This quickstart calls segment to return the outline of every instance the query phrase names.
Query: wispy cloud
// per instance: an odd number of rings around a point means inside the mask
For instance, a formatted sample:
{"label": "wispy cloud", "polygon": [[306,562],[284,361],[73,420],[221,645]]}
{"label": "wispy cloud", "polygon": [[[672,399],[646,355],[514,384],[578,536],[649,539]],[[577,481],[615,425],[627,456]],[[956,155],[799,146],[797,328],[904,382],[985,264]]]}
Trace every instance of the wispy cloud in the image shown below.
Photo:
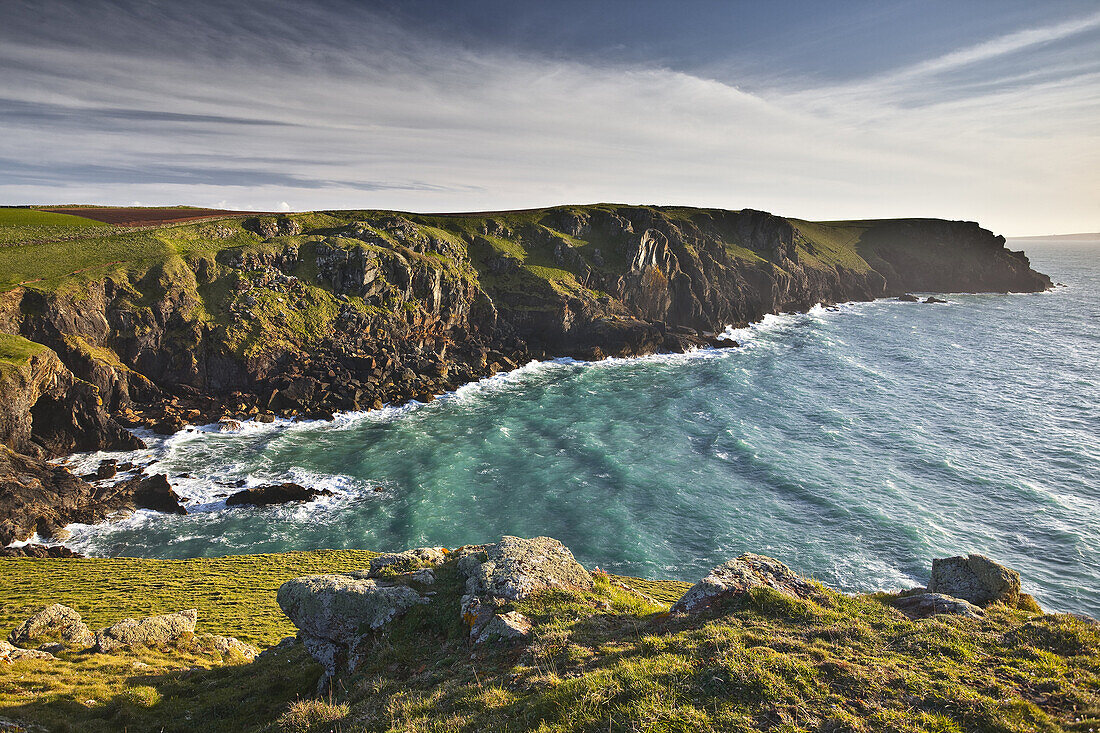
{"label": "wispy cloud", "polygon": [[[129,46],[104,43],[93,49],[67,36],[36,43],[0,42],[0,168],[0,201],[93,201],[219,204],[270,209],[286,201],[294,208],[383,207],[417,210],[483,209],[600,200],[764,208],[812,218],[909,215],[973,218],[1012,234],[1095,229],[1100,225],[1100,57],[1061,44],[1093,42],[1100,15],[1007,34],[886,73],[810,90],[789,81],[737,86],[667,69],[554,60],[503,50],[454,46],[428,39],[347,6],[348,28],[314,33],[280,15],[290,7],[274,3],[267,17],[233,16],[224,25],[238,35],[206,37],[175,14],[159,20],[170,54],[148,38]],[[130,17],[117,33],[131,35],[148,20]]]}

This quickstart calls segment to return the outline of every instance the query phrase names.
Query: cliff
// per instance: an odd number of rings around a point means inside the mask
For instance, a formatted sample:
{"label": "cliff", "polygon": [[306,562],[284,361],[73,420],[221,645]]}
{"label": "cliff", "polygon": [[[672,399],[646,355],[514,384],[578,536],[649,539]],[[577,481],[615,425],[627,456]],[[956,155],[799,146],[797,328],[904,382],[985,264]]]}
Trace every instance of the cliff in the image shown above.
{"label": "cliff", "polygon": [[774,312],[806,309],[816,304],[899,295],[908,291],[1039,291],[1052,284],[999,237],[973,223],[922,219],[815,223],[754,211],[596,205],[484,214],[425,215],[372,211],[331,211],[279,216],[235,217],[133,230],[90,228],[49,241],[6,232],[0,252],[0,442],[34,459],[80,450],[134,447],[138,442],[125,428],[143,424],[168,433],[190,422],[212,422],[222,417],[270,419],[273,414],[317,417],[414,399],[424,400],[463,383],[535,358],[624,356],[723,344],[714,334]]}

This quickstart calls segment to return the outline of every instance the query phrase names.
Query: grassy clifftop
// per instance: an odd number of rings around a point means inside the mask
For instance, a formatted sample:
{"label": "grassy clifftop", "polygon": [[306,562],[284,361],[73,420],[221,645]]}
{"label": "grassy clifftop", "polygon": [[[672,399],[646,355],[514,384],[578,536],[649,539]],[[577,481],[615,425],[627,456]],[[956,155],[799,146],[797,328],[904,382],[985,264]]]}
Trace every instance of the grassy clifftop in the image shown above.
{"label": "grassy clifftop", "polygon": [[[591,592],[549,590],[516,605],[535,624],[529,646],[470,647],[452,599],[461,581],[442,571],[436,583],[437,599],[378,633],[369,659],[326,700],[310,699],[321,670],[298,645],[247,664],[168,649],[113,654],[61,653],[61,661],[23,661],[0,666],[0,719],[65,731],[521,731],[1049,731],[1088,731],[1100,724],[1100,627],[1073,616],[1032,613],[993,605],[981,621],[946,615],[912,622],[890,607],[883,595],[850,597],[827,590],[817,603],[761,588],[703,618],[669,619],[663,606],[683,593],[687,584],[618,578],[650,595],[652,603],[602,577]],[[93,627],[127,616],[198,607],[199,631],[236,635],[265,647],[292,629],[275,607],[274,590],[281,581],[300,573],[345,571],[364,566],[371,553],[339,551],[181,561],[0,559],[0,631],[7,632],[31,611],[56,600],[77,608]]]}

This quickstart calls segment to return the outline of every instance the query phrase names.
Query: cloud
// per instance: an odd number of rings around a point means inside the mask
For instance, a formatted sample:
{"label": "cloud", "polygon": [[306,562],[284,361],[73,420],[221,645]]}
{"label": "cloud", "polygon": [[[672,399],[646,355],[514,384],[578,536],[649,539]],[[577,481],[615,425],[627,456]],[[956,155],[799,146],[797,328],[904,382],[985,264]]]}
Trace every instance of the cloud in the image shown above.
{"label": "cloud", "polygon": [[[372,207],[427,211],[501,208],[603,200],[761,208],[808,218],[909,215],[975,219],[1012,234],[1095,229],[1100,223],[1094,192],[1100,185],[1100,61],[1063,50],[1058,42],[1086,35],[1100,23],[1100,16],[1013,33],[884,74],[808,90],[792,80],[737,86],[665,68],[541,58],[503,50],[448,46],[349,8],[347,26],[334,29],[328,15],[291,27],[275,2],[268,17],[232,16],[208,37],[173,15],[161,21],[171,54],[146,37],[128,47],[110,35],[94,49],[66,35],[48,43],[3,42],[0,52],[0,116],[6,132],[0,139],[0,202],[66,201],[234,204],[269,211],[290,200],[299,208]],[[1036,64],[1035,68],[986,69],[1016,55]],[[146,21],[131,18],[118,29],[119,39]],[[963,80],[958,73],[982,67]]]}

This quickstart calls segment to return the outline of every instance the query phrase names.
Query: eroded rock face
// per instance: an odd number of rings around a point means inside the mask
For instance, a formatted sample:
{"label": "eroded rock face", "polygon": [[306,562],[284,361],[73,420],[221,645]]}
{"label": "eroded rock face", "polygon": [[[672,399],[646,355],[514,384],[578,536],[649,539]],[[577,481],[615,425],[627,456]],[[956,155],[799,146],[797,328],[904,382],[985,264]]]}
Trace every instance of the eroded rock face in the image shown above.
{"label": "eroded rock face", "polygon": [[101,630],[95,634],[95,648],[97,652],[107,653],[121,649],[136,646],[164,646],[173,642],[185,635],[193,634],[197,620],[197,611],[193,609],[138,619],[126,619],[114,625]]}
{"label": "eroded rock face", "polygon": [[526,636],[530,629],[530,622],[517,612],[498,613],[498,609],[507,601],[521,600],[536,592],[556,588],[591,589],[594,584],[591,576],[575,559],[570,551],[558,540],[546,536],[527,539],[505,535],[499,543],[462,549],[459,553],[458,570],[467,577],[466,591],[460,602],[461,617],[470,628],[471,639],[478,643],[494,639],[512,639]]}
{"label": "eroded rock face", "polygon": [[962,599],[975,605],[983,607],[995,602],[1002,602],[1015,607],[1020,597],[1020,573],[1003,566],[980,554],[971,554],[967,556],[958,556],[933,560],[931,577],[927,588],[929,592],[942,594]]}
{"label": "eroded rock face", "polygon": [[678,601],[671,607],[670,612],[690,614],[700,612],[720,600],[745,594],[756,588],[767,587],[790,596],[807,599],[814,599],[820,592],[813,584],[795,573],[783,563],[773,558],[749,553],[741,556],[716,567],[705,577],[697,583]]}
{"label": "eroded rock face", "polygon": [[409,586],[344,575],[315,575],[299,577],[286,582],[278,589],[277,600],[282,610],[301,632],[303,642],[310,653],[325,669],[327,679],[345,667],[353,670],[356,662],[354,650],[360,638],[381,627],[414,606],[430,600]]}
{"label": "eroded rock face", "polygon": [[27,619],[9,635],[9,642],[13,645],[26,648],[39,647],[45,644],[60,644],[64,647],[83,649],[91,646],[95,641],[95,636],[84,623],[79,613],[70,607],[59,604],[52,604]]}
{"label": "eroded rock face", "polygon": [[980,619],[984,614],[982,609],[964,600],[937,593],[925,592],[897,598],[891,603],[910,618],[915,620],[929,617],[938,614],[946,614],[959,615],[973,619]]}

